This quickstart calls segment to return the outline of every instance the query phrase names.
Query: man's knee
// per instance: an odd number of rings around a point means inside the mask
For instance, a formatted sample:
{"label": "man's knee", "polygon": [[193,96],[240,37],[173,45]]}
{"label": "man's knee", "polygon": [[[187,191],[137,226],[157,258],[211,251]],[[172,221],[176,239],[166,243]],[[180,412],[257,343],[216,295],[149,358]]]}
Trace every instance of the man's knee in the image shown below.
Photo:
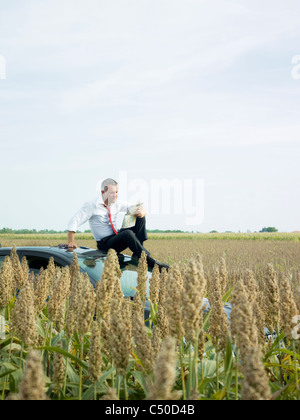
{"label": "man's knee", "polygon": [[128,229],[124,231],[119,234],[120,235],[122,235],[122,238],[126,238],[127,240],[131,240],[136,239],[135,233],[129,229]]}

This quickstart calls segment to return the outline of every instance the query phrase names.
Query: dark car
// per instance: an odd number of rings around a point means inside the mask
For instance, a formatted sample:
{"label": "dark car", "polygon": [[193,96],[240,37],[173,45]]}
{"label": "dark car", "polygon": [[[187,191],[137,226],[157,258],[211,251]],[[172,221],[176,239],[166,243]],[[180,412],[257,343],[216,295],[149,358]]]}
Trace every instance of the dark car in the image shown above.
{"label": "dark car", "polygon": [[[17,252],[20,262],[25,255],[31,272],[38,273],[42,267],[46,269],[48,265],[50,257],[53,257],[55,265],[59,267],[70,266],[73,259],[74,253],[64,248],[39,246],[41,247],[17,247]],[[107,255],[95,249],[81,247],[73,251],[77,253],[79,265],[81,272],[87,273],[94,288],[101,277],[105,260]],[[124,296],[133,298],[135,294],[135,290],[137,286],[137,279],[138,259],[122,254],[118,254],[119,262],[122,273],[120,280],[121,284],[121,288]],[[0,269],[6,256],[11,254],[11,248],[0,248]],[[145,307],[145,318],[147,319],[150,312],[150,303],[146,300]],[[230,321],[231,306],[225,303],[224,309]],[[152,269],[148,268],[147,297],[149,297],[149,280],[152,275]],[[204,311],[208,312],[210,308],[208,300],[204,298],[203,303]]]}
{"label": "dark car", "polygon": [[[70,266],[73,260],[74,252],[76,252],[81,272],[87,273],[93,286],[95,287],[97,282],[101,279],[104,263],[106,258],[106,254],[94,249],[82,247],[78,248],[73,252],[70,252],[66,249],[58,247],[18,247],[17,252],[20,262],[25,255],[29,266],[30,272],[39,273],[40,269],[42,268],[46,269],[49,262],[50,257],[53,257],[55,265],[59,267]],[[137,282],[137,276],[138,260],[129,256],[121,254],[118,254],[119,261],[122,272],[121,280],[121,286],[124,296],[129,297],[133,297],[135,292],[132,288],[136,288]],[[0,248],[0,268],[6,255],[10,255],[11,251],[11,248]],[[148,278],[150,278],[152,274],[152,270],[150,267],[148,273]]]}
{"label": "dark car", "polygon": [[[66,249],[62,247],[50,247],[41,246],[37,247],[17,247],[17,252],[20,262],[25,255],[30,271],[38,274],[41,268],[47,269],[50,257],[53,257],[55,265],[59,267],[70,266],[75,252],[78,257],[79,266],[82,273],[87,273],[94,288],[101,277],[105,261],[106,254],[94,249],[83,247],[78,248],[73,252],[70,252]],[[124,297],[133,297],[135,294],[135,289],[137,285],[137,279],[138,259],[126,255],[118,254],[119,263],[122,273],[120,281]],[[0,269],[6,256],[11,254],[11,248],[0,248]],[[149,280],[152,274],[152,269],[148,268],[147,295],[149,292]],[[150,310],[150,305],[146,301],[146,311]]]}

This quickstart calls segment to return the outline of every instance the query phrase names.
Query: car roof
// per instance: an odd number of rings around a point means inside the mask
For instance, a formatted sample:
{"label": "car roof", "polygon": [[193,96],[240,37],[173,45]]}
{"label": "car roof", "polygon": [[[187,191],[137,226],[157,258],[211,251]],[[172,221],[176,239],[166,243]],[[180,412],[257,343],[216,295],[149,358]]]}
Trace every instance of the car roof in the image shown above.
{"label": "car roof", "polygon": [[[70,258],[74,258],[73,257],[74,252],[76,252],[78,256],[88,257],[89,256],[101,256],[105,257],[106,253],[101,252],[95,249],[84,247],[80,247],[75,250],[71,252],[64,248],[61,248],[57,246],[18,246],[15,248],[19,251],[36,251],[49,252],[49,254],[66,255],[70,256]],[[12,247],[3,247],[1,248],[0,249],[0,254],[1,252],[2,251],[11,251]]]}
{"label": "car roof", "polygon": [[[58,246],[17,246],[16,249],[21,252],[24,251],[24,252],[37,251],[45,252],[49,254],[59,256],[63,256],[73,260],[74,251],[79,257],[85,258],[92,257],[106,257],[107,253],[102,252],[96,249],[85,247],[81,247],[77,248],[73,251],[69,251],[65,248],[61,248]],[[12,247],[0,247],[0,256],[2,251],[11,251]],[[122,254],[122,258],[126,257],[131,260],[131,257],[127,255]]]}

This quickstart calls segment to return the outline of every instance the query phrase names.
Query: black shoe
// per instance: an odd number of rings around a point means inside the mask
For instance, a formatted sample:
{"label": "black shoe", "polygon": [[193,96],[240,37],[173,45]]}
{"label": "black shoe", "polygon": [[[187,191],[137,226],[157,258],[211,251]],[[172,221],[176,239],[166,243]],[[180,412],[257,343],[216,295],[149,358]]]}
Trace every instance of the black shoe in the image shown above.
{"label": "black shoe", "polygon": [[170,267],[166,263],[162,263],[152,258],[153,257],[148,256],[147,259],[148,266],[152,268],[156,265],[159,267],[159,271],[161,272],[162,268],[166,268],[167,272],[168,271]]}
{"label": "black shoe", "polygon": [[170,267],[169,265],[165,263],[161,263],[157,261],[156,262],[157,266],[158,265],[160,273],[164,267],[165,268],[167,272],[168,272],[168,271]]}

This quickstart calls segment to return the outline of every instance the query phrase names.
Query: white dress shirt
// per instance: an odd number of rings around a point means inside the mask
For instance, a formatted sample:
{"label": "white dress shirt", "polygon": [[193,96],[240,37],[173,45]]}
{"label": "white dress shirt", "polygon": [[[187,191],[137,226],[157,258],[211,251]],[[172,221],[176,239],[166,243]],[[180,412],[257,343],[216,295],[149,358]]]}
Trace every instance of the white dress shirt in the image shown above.
{"label": "white dress shirt", "polygon": [[[89,221],[90,228],[94,237],[96,241],[100,241],[102,239],[106,237],[114,234],[113,230],[110,223],[108,210],[105,205],[103,201],[102,197],[98,197],[93,200],[85,203],[79,211],[72,217],[67,226],[67,230],[70,231],[76,232],[79,226]],[[116,230],[117,218],[118,214],[122,212],[126,213],[131,205],[126,202],[120,202],[118,201],[110,206],[112,222]]]}

